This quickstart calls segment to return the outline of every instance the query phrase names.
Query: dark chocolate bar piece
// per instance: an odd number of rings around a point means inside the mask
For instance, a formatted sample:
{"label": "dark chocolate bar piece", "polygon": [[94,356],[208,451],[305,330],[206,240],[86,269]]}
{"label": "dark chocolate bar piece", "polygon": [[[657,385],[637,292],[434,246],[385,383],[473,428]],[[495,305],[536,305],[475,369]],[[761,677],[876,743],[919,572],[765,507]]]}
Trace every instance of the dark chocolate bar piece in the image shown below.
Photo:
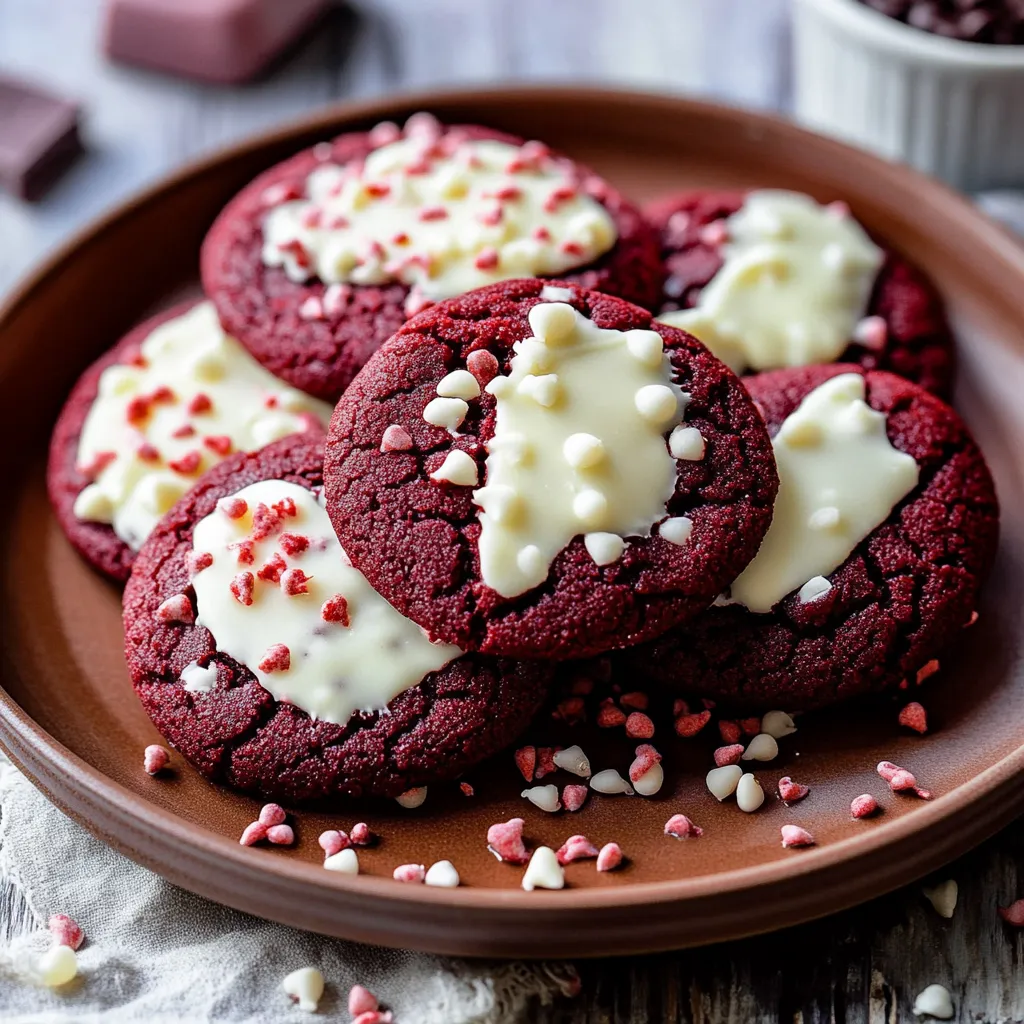
{"label": "dark chocolate bar piece", "polygon": [[77,105],[12,77],[0,75],[0,188],[21,198],[31,200],[39,198],[80,151],[81,147],[78,131],[78,109]]}
{"label": "dark chocolate bar piece", "polygon": [[318,18],[328,5],[328,0],[108,0],[104,48],[111,59],[193,78],[222,83],[238,83],[254,77]]}

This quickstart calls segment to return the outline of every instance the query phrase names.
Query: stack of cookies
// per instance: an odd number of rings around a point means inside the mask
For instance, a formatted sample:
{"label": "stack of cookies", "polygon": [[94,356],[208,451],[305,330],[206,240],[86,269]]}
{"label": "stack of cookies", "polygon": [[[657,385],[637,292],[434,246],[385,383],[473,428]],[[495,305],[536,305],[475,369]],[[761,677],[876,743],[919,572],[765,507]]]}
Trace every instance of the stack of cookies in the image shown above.
{"label": "stack of cookies", "polygon": [[319,144],[264,173],[229,203],[209,232],[201,254],[205,298],[142,324],[82,376],[54,429],[49,472],[50,497],[71,544],[124,589],[125,654],[136,693],[161,733],[209,779],[286,800],[396,795],[461,774],[516,740],[541,707],[566,662],[609,654],[625,689],[643,680],[673,695],[696,695],[742,711],[809,709],[913,681],[969,619],[994,555],[999,514],[988,468],[960,418],[943,400],[952,383],[952,342],[937,299],[918,271],[871,239],[844,205],[781,191],[685,194],[639,211],[599,177],[546,147],[475,126],[445,126],[426,114]]}

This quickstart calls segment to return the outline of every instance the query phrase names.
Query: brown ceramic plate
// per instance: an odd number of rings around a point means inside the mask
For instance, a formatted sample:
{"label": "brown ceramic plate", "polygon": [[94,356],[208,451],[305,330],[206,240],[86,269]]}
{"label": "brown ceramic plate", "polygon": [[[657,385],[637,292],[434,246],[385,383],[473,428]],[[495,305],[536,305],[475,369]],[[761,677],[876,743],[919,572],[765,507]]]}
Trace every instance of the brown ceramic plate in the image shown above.
{"label": "brown ceramic plate", "polygon": [[[0,619],[0,743],[53,801],[119,850],[186,888],[232,906],[289,924],[362,941],[467,955],[578,956],[647,951],[716,941],[781,927],[846,907],[917,878],[975,845],[1024,808],[1021,579],[1024,575],[1024,252],[964,200],[923,177],[763,116],[678,99],[575,89],[543,89],[419,96],[348,106],[238,147],[190,168],[114,212],[48,261],[0,312],[0,436],[2,608]],[[132,693],[122,660],[119,592],[89,571],[66,543],[46,505],[43,456],[55,413],[79,371],[129,327],[177,292],[194,288],[199,240],[231,194],[266,166],[334,132],[403,116],[423,107],[447,120],[480,122],[551,143],[597,168],[637,200],[690,185],[774,185],[848,200],[861,221],[927,270],[943,291],[959,337],[961,365],[958,400],[995,470],[1005,515],[1000,559],[976,625],[926,695],[935,731],[925,739],[898,734],[893,709],[845,710],[808,722],[761,775],[768,790],[785,773],[812,785],[811,797],[788,810],[775,798],[754,816],[715,802],[702,785],[713,737],[680,744],[668,759],[668,782],[657,798],[594,797],[580,814],[546,816],[518,798],[522,784],[507,755],[474,775],[475,798],[440,790],[416,813],[389,806],[299,816],[296,850],[243,849],[236,839],[258,804],[207,783],[185,765],[165,780],[141,772],[141,750],[158,738]],[[530,839],[557,847],[572,832],[619,842],[631,860],[624,870],[598,876],[591,861],[570,865],[566,891],[525,893],[519,887],[520,870],[496,862],[485,850],[486,827],[515,815],[525,816]],[[319,831],[368,818],[385,841],[361,857],[366,875],[344,878],[320,868]],[[389,879],[394,865],[451,858],[466,884],[456,891],[404,885]],[[907,766],[937,795],[931,803],[889,795],[872,769],[884,757]],[[707,830],[703,839],[680,842],[662,836],[664,821],[684,810]],[[865,790],[879,795],[885,812],[874,821],[851,822],[848,801]],[[799,822],[818,836],[814,850],[781,850],[779,826]],[[582,728],[580,743],[600,762],[596,741]]]}

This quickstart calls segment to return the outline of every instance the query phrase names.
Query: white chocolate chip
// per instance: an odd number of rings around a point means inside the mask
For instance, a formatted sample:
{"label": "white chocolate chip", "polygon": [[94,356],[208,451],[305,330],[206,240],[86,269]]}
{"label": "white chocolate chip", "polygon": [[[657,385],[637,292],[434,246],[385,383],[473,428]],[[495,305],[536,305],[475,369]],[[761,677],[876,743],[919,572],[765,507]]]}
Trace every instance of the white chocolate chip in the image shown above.
{"label": "white chocolate chip", "polygon": [[217,680],[217,667],[214,662],[205,667],[201,667],[193,660],[181,673],[180,678],[186,691],[198,693],[206,693],[211,691],[215,688]]}
{"label": "white chocolate chip", "polygon": [[481,393],[479,383],[472,373],[464,369],[458,369],[446,375],[437,385],[436,392],[439,397],[469,400],[477,398]]}
{"label": "white chocolate chip", "polygon": [[575,332],[577,314],[574,308],[566,303],[556,302],[554,303],[542,303],[535,306],[529,311],[529,322],[534,334],[552,346],[563,344],[571,340]]}
{"label": "white chocolate chip", "polygon": [[449,860],[443,860],[435,863],[427,870],[424,880],[425,884],[429,886],[452,888],[458,887],[460,883],[460,877],[454,865]]}
{"label": "white chocolate chip", "polygon": [[916,998],[913,1007],[914,1016],[922,1016],[926,1015],[943,1020],[950,1020],[954,1015],[954,1009],[949,991],[943,986],[939,984],[930,984]]}
{"label": "white chocolate chip", "polygon": [[735,792],[739,782],[744,773],[739,765],[727,765],[710,770],[706,777],[706,784],[708,789],[721,803]]}
{"label": "white chocolate chip", "polygon": [[764,802],[765,796],[763,790],[755,776],[749,773],[744,773],[737,784],[736,789],[737,804],[742,811],[752,813],[761,807]]}
{"label": "white chocolate chip", "polygon": [[609,505],[607,498],[601,492],[591,488],[587,488],[579,492],[573,500],[573,512],[576,517],[585,528],[594,529],[602,525],[606,519]]}
{"label": "white chocolate chip", "polygon": [[310,967],[304,967],[290,973],[282,980],[282,987],[285,993],[297,1002],[298,1009],[311,1013],[316,1012],[319,1001],[323,995],[325,984],[324,977],[318,969]]}
{"label": "white chocolate chip", "polygon": [[693,525],[692,520],[684,516],[679,517],[671,517],[663,521],[659,527],[659,535],[668,542],[682,547],[689,541]]}
{"label": "white chocolate chip", "polygon": [[517,565],[520,571],[525,576],[536,581],[533,586],[545,579],[547,574],[547,568],[542,553],[535,545],[526,545],[517,554]]}
{"label": "white chocolate chip", "polygon": [[669,439],[669,450],[674,459],[688,461],[699,461],[704,458],[706,446],[703,437],[697,428],[689,426],[679,425],[673,429]]}
{"label": "white chocolate chip", "polygon": [[55,988],[66,984],[75,978],[78,972],[76,952],[71,947],[64,945],[54,945],[43,953],[36,962],[35,970],[40,982],[47,987]]}
{"label": "white chocolate chip", "polygon": [[808,520],[808,527],[814,530],[834,530],[841,524],[841,514],[839,509],[834,506],[825,506],[814,511],[810,516]]}
{"label": "white chocolate chip", "polygon": [[79,520],[91,522],[110,523],[115,510],[114,501],[96,484],[88,484],[77,496],[73,505],[73,514]]}
{"label": "white chocolate chip", "polygon": [[629,782],[621,777],[616,769],[605,769],[592,777],[590,781],[590,787],[597,792],[608,795],[620,794],[633,795],[634,791]]}
{"label": "white chocolate chip", "polygon": [[664,771],[660,763],[654,763],[645,773],[633,782],[636,793],[642,796],[651,796],[659,792],[663,785],[664,779]]}
{"label": "white chocolate chip", "polygon": [[666,425],[678,415],[678,400],[675,393],[667,385],[652,384],[641,387],[635,394],[635,405],[637,410],[643,418],[655,425]]}
{"label": "white chocolate chip", "polygon": [[625,332],[627,348],[631,355],[645,366],[656,368],[660,365],[663,355],[663,340],[656,331],[636,329]]}
{"label": "white chocolate chip", "polygon": [[516,389],[518,393],[531,398],[540,405],[546,408],[552,408],[557,402],[560,396],[560,389],[557,374],[547,374],[539,375],[529,374],[521,380]]}
{"label": "white chocolate chip", "polygon": [[589,469],[601,464],[606,455],[604,444],[599,438],[589,433],[581,432],[570,435],[563,444],[563,454],[567,463],[574,469]]}
{"label": "white chocolate chip", "polygon": [[324,859],[323,867],[329,870],[352,875],[358,875],[359,871],[358,856],[354,848],[348,847]]}
{"label": "white chocolate chip", "polygon": [[423,418],[427,423],[454,432],[462,423],[468,412],[468,403],[461,398],[447,397],[438,397],[430,401],[423,410]]}
{"label": "white chocolate chip", "polygon": [[958,896],[958,883],[951,878],[933,887],[923,887],[922,892],[925,897],[940,916],[946,919],[952,918],[957,904]]}
{"label": "white chocolate chip", "polygon": [[479,483],[478,469],[475,460],[464,451],[456,449],[449,452],[439,468],[430,474],[430,478],[438,482],[448,482],[458,486],[474,486]]}
{"label": "white chocolate chip", "polygon": [[550,784],[542,786],[536,786],[522,791],[520,795],[542,810],[552,813],[560,809],[559,793],[557,786]]}
{"label": "white chocolate chip", "polygon": [[613,533],[598,532],[584,534],[584,546],[596,564],[601,566],[613,563],[621,557],[625,548],[625,541],[618,535]]}
{"label": "white chocolate chip", "polygon": [[404,792],[395,798],[397,803],[404,808],[409,809],[414,809],[419,807],[426,801],[428,790],[427,786],[415,787]]}
{"label": "white chocolate chip", "polygon": [[591,776],[591,764],[580,746],[574,745],[553,753],[553,761],[556,766],[571,773],[585,778]]}
{"label": "white chocolate chip", "polygon": [[768,712],[762,717],[761,732],[778,740],[796,732],[797,726],[790,715],[780,710],[773,710]]}
{"label": "white chocolate chip", "polygon": [[778,755],[779,751],[777,742],[773,735],[762,732],[753,737],[742,755],[742,760],[754,760],[764,762],[774,760]]}
{"label": "white chocolate chip", "polygon": [[522,888],[527,891],[532,891],[537,888],[552,889],[556,890],[564,888],[565,880],[563,868],[559,864],[555,853],[550,847],[540,846],[535,850],[527,867],[522,880]]}
{"label": "white chocolate chip", "polygon": [[804,584],[798,591],[798,599],[802,604],[810,603],[827,594],[832,588],[831,582],[826,577],[818,575],[813,577]]}

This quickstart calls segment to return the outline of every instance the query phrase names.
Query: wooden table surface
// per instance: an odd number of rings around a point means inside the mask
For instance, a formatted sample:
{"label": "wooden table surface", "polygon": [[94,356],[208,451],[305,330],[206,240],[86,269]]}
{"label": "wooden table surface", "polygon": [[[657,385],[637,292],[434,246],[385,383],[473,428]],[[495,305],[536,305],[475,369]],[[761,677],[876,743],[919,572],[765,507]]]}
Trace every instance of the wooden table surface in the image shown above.
{"label": "wooden table surface", "polygon": [[[326,103],[421,86],[519,80],[573,80],[707,94],[726,101],[785,110],[789,94],[787,0],[363,0],[338,8],[320,30],[265,81],[243,89],[206,86],[107,65],[99,53],[100,0],[0,0],[0,71],[20,72],[83,102],[88,154],[43,202],[31,207],[0,196],[0,294],[6,291],[40,256],[101,211],[190,158]],[[1018,896],[1017,866],[1024,851],[1024,825],[1019,824],[940,874],[960,884],[960,902],[951,922],[937,916],[916,886],[820,922],[761,938],[697,951],[583,964],[584,994],[535,1017],[540,1022],[728,1022],[732,1024],[892,1023],[912,1019],[913,996],[931,982],[944,983],[953,994],[958,1022],[1024,1021],[1023,936],[1004,927],[995,910]],[[0,901],[0,924],[16,929],[21,915],[9,891]]]}

